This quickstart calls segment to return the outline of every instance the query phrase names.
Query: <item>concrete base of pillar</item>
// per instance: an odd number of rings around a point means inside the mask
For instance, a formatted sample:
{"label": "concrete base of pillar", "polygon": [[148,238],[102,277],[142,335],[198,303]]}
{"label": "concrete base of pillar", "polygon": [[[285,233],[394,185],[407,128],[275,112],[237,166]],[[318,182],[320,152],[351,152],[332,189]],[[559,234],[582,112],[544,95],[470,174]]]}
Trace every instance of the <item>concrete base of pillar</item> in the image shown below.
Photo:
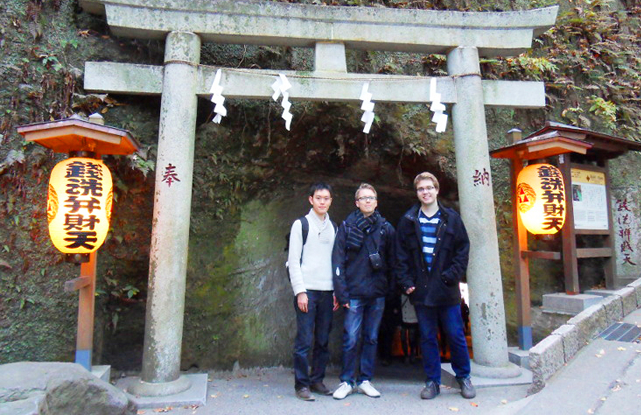
{"label": "concrete base of pillar", "polygon": [[127,389],[130,394],[148,397],[165,396],[178,394],[190,388],[191,384],[190,380],[186,377],[181,375],[175,381],[152,383],[143,381],[139,378],[132,382]]}
{"label": "concrete base of pillar", "polygon": [[110,374],[111,376],[110,369],[111,369],[110,365],[101,365],[97,366],[92,366],[92,368],[91,373],[98,378],[106,382],[110,382]]}
{"label": "concrete base of pillar", "polygon": [[472,376],[493,379],[501,379],[518,378],[522,373],[522,369],[518,366],[510,362],[508,362],[506,366],[496,367],[484,366],[472,361],[471,364],[471,372]]}
{"label": "concrete base of pillar", "polygon": [[529,350],[522,350],[517,347],[508,347],[508,355],[509,361],[524,369],[530,369],[529,364]]}
{"label": "concrete base of pillar", "polygon": [[[129,398],[136,404],[138,408],[158,408],[170,406],[201,405],[206,405],[208,374],[190,374],[188,375],[181,375],[176,381],[163,383],[158,383],[154,384],[141,381],[139,377],[131,377],[123,378],[117,381],[116,387],[126,392]],[[176,391],[178,385],[184,386],[186,383],[187,388],[180,391]],[[148,395],[138,393],[140,389]],[[149,393],[154,393],[154,395],[149,395]]]}
{"label": "concrete base of pillar", "polygon": [[549,313],[555,313],[575,315],[581,312],[587,308],[600,302],[604,298],[600,295],[581,294],[569,295],[565,293],[552,293],[543,295],[543,311]]}
{"label": "concrete base of pillar", "polygon": [[[511,363],[507,368],[492,368],[492,374],[515,375],[515,376],[492,377],[479,374],[479,367],[486,368],[472,362],[472,372],[471,374],[472,382],[476,388],[482,388],[498,386],[527,385],[532,384],[532,374],[528,369],[523,369]],[[450,364],[442,364],[442,377],[441,381],[443,385],[451,387],[455,389],[459,388],[455,378],[455,374]],[[502,371],[504,373],[498,373]]]}

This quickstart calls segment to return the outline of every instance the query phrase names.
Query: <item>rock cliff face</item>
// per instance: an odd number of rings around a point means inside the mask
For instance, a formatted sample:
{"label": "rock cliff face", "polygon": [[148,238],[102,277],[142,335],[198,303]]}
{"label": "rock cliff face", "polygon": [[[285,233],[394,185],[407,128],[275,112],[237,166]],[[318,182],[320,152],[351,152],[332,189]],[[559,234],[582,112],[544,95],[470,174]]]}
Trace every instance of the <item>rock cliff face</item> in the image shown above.
{"label": "rock cliff face", "polygon": [[[237,100],[228,103],[229,115],[220,126],[211,123],[213,106],[203,99],[199,104],[183,353],[183,367],[230,369],[236,361],[242,366],[289,364],[295,324],[291,294],[284,268],[285,237],[292,221],[309,210],[306,188],[314,180],[327,180],[337,188],[330,216],[340,222],[353,208],[353,192],[360,182],[370,182],[379,190],[381,212],[394,224],[412,202],[411,179],[420,171],[429,170],[442,178],[441,199],[457,208],[456,174],[451,126],[444,134],[435,134],[426,106],[377,104],[377,119],[369,136],[361,133],[360,108],[348,104],[295,102],[292,132],[284,130],[278,105],[263,101]],[[92,95],[82,89],[84,62],[104,60],[161,65],[164,47],[158,42],[113,38],[103,18],[81,11],[73,0],[15,0],[0,6],[0,48],[3,58],[0,74],[0,203],[0,363],[24,360],[72,360],[75,344],[76,296],[62,292],[63,282],[76,277],[79,269],[63,263],[49,242],[46,225],[45,198],[49,171],[62,157],[25,142],[14,130],[17,125],[101,111],[107,124],[129,129],[144,147],[137,157],[106,157],[117,186],[111,234],[99,253],[98,299],[94,359],[124,370],[140,368],[152,206],[153,182],[160,98]],[[594,1],[564,4],[556,28],[536,40],[532,52],[518,57],[482,61],[483,76],[488,79],[534,79],[546,81],[549,106],[543,110],[486,110],[491,150],[507,144],[504,132],[516,126],[529,134],[548,118],[636,140],[641,138],[638,99],[641,65],[638,59],[640,9],[621,3],[616,10]],[[312,70],[313,52],[305,49],[205,44],[201,63],[231,67]],[[352,72],[445,75],[445,57],[349,51],[348,68]],[[511,220],[507,161],[495,160],[492,166],[508,323],[513,329],[515,322],[511,250]],[[636,218],[640,204],[638,187],[639,155],[629,154],[612,163],[616,197],[630,196]],[[532,304],[539,305],[541,293],[563,291],[560,264],[532,263]],[[455,8],[454,2],[342,1],[331,4],[389,7]],[[541,7],[543,2],[466,2],[464,8],[475,11]],[[333,359],[339,359],[341,317],[337,316],[333,333]],[[598,284],[604,277],[588,265],[584,271],[589,285]]]}

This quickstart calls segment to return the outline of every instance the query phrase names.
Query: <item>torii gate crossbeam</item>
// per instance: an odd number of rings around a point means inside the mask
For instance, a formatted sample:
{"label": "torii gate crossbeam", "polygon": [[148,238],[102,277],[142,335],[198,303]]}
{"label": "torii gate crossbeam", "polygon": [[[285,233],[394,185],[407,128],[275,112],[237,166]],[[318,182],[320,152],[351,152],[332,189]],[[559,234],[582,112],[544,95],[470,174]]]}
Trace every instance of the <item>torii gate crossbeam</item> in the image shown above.
{"label": "torii gate crossbeam", "polygon": [[[242,0],[155,0],[152,5],[150,0],[80,0],[81,6],[90,12],[105,13],[114,35],[142,38],[166,39],[164,66],[87,62],[85,76],[85,89],[98,92],[145,94],[162,94],[150,263],[149,285],[142,380],[133,389],[134,393],[147,396],[170,395],[190,386],[179,373],[182,333],[197,97],[208,95],[215,68],[200,65],[200,42],[299,46],[316,48],[315,65],[313,72],[285,72],[292,82],[291,99],[357,102],[363,82],[370,81],[374,102],[427,102],[430,78],[389,75],[349,74],[346,67],[345,48],[447,54],[448,77],[437,78],[443,102],[451,103],[461,210],[471,241],[470,263],[468,273],[474,354],[473,375],[488,377],[515,377],[521,371],[508,361],[506,330],[484,106],[532,108],[545,106],[543,82],[485,81],[481,79],[479,56],[513,55],[531,48],[532,37],[554,25],[558,7],[519,12],[483,13],[356,7],[326,7]],[[269,98],[275,70],[243,70],[227,68],[223,70],[224,95],[229,98]],[[164,175],[169,165],[179,173],[182,181],[168,187]]]}

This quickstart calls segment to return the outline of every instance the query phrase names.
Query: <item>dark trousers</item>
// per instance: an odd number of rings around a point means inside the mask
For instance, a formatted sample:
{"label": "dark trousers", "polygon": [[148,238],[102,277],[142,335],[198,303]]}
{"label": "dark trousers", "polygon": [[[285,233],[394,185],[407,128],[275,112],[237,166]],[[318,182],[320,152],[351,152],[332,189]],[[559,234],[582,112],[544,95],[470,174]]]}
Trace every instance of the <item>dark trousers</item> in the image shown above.
{"label": "dark trousers", "polygon": [[[295,386],[297,390],[303,387],[308,387],[314,383],[322,382],[325,376],[325,370],[329,357],[328,342],[332,323],[333,291],[322,291],[308,290],[308,312],[304,313],[299,309],[296,297],[294,297],[294,307],[296,312],[297,328],[293,354],[295,375]],[[309,373],[309,352],[313,345],[312,364],[311,377]]]}
{"label": "dark trousers", "polygon": [[419,326],[421,347],[424,370],[426,375],[426,381],[431,380],[440,384],[441,378],[441,365],[439,348],[437,336],[439,320],[444,331],[451,354],[451,364],[457,378],[463,379],[470,376],[470,360],[464,330],[464,324],[461,316],[460,305],[437,307],[427,307],[416,303],[415,308]]}
{"label": "dark trousers", "polygon": [[362,331],[363,335],[362,347],[360,359],[360,374],[358,378],[358,383],[371,380],[373,376],[378,340],[378,332],[385,306],[385,297],[370,299],[350,299],[349,304],[350,308],[345,310],[342,370],[340,377],[341,382],[347,382],[354,385],[356,377],[356,369],[358,350],[358,342]]}

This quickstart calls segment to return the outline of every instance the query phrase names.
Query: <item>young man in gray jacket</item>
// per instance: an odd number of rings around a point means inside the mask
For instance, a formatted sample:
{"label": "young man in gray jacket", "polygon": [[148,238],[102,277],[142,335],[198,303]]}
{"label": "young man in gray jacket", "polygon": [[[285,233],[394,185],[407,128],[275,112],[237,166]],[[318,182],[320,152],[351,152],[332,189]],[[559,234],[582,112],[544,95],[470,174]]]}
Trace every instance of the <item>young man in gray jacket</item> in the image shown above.
{"label": "young man in gray jacket", "polygon": [[[292,225],[289,242],[288,264],[290,279],[294,295],[294,306],[296,314],[297,328],[294,349],[295,389],[298,398],[308,401],[314,401],[313,392],[325,395],[332,394],[323,382],[326,366],[329,359],[328,341],[332,323],[332,314],[338,307],[333,295],[332,267],[331,258],[335,235],[335,228],[327,212],[332,202],[332,188],[327,183],[317,183],[311,186],[308,199],[312,207],[309,213],[304,217],[296,220]],[[308,353],[314,342],[311,375],[309,373]]]}

